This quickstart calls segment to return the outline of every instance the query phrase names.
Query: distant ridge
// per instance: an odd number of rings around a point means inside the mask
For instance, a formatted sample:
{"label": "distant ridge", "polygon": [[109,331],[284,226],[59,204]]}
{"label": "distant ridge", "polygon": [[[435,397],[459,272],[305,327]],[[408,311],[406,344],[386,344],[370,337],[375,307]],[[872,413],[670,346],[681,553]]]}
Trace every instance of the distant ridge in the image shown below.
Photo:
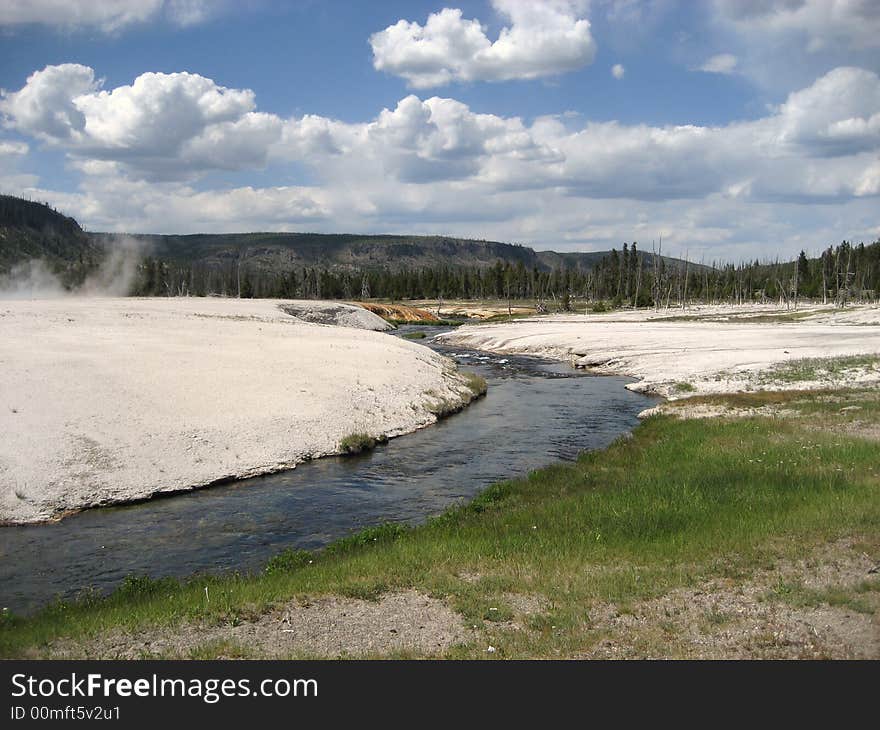
{"label": "distant ridge", "polygon": [[[545,271],[561,268],[590,269],[609,252],[572,253],[540,252],[525,246],[500,242],[439,236],[406,235],[289,233],[255,233],[168,235],[149,235],[137,234],[132,237],[147,243],[147,249],[155,257],[180,263],[201,263],[210,267],[227,265],[243,256],[253,265],[283,271],[293,268],[318,266],[330,270],[343,271],[423,269],[441,266],[489,268],[499,262]],[[98,239],[109,234],[95,234]]]}
{"label": "distant ridge", "polygon": [[[537,251],[524,245],[442,236],[257,232],[179,235],[128,234],[147,245],[143,248],[151,257],[184,265],[223,269],[244,258],[254,270],[270,270],[279,274],[311,267],[346,273],[376,270],[394,271],[461,267],[486,269],[500,263],[545,272],[561,269],[590,270],[610,252],[569,252]],[[44,204],[6,195],[0,197],[0,272],[9,270],[18,262],[41,257],[69,278],[76,278],[82,268],[95,267],[117,234],[84,232],[77,222]],[[653,261],[651,253],[642,251],[646,266]]]}

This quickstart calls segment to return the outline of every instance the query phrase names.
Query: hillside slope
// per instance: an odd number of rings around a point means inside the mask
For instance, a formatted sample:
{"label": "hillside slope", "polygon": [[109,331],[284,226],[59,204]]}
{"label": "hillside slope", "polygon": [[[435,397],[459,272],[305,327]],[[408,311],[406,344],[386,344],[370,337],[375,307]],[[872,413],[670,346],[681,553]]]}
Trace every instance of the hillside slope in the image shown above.
{"label": "hillside slope", "polygon": [[97,266],[104,253],[99,241],[82,230],[77,221],[58,212],[44,204],[6,195],[0,195],[0,274],[7,273],[17,264],[28,260],[43,259],[65,284],[72,285],[82,280],[87,272]]}

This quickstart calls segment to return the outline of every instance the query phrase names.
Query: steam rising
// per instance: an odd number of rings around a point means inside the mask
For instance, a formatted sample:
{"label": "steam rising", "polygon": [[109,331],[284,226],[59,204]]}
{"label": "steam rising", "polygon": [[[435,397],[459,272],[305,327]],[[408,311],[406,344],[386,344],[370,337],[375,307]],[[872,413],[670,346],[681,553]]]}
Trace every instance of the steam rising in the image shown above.
{"label": "steam rising", "polygon": [[115,236],[106,243],[107,253],[97,270],[88,275],[81,285],[73,289],[67,289],[43,259],[33,259],[16,265],[8,275],[0,276],[0,299],[42,299],[69,296],[125,296],[130,293],[136,277],[138,265],[145,252],[146,242],[126,236]]}

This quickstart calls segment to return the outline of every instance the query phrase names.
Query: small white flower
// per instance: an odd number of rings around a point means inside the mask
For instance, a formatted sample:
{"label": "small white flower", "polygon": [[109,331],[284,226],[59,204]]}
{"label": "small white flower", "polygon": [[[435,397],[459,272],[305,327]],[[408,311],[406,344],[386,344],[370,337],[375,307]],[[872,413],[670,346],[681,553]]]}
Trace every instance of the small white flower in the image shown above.
{"label": "small white flower", "polygon": [[490,645],[489,647],[488,645],[487,652],[490,653],[494,653],[496,652],[496,648]]}

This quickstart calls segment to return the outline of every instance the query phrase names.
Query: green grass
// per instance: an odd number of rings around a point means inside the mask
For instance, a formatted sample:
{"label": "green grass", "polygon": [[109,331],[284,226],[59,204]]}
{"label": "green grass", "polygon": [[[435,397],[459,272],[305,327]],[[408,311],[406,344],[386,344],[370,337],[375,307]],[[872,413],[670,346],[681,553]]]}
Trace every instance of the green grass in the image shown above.
{"label": "green grass", "polygon": [[486,394],[488,388],[487,381],[482,377],[474,373],[466,372],[462,372],[461,375],[465,378],[466,384],[472,393],[474,397],[479,397]]}
{"label": "green grass", "polygon": [[880,582],[866,580],[854,586],[843,587],[835,586],[818,589],[806,587],[801,581],[784,581],[777,584],[765,597],[766,599],[780,601],[799,608],[815,608],[824,604],[831,606],[844,608],[860,613],[871,615],[875,612],[875,603],[870,600],[871,595],[880,592]]}
{"label": "green grass", "polygon": [[377,439],[365,433],[354,433],[346,436],[340,441],[340,452],[348,454],[355,454],[374,449],[377,443]]}
{"label": "green grass", "polygon": [[447,417],[462,410],[471,401],[484,395],[487,391],[487,383],[485,379],[476,374],[468,372],[460,372],[466,386],[470,392],[462,398],[461,396],[450,398],[444,396],[433,389],[424,392],[426,399],[424,403],[425,409],[435,415],[438,419]]}
{"label": "green grass", "polygon": [[808,358],[793,360],[776,366],[759,379],[763,382],[804,382],[828,379],[837,380],[851,372],[866,369],[875,369],[880,368],[880,358],[876,355],[857,355],[848,357],[830,358]]}
{"label": "green grass", "polygon": [[[499,649],[494,658],[576,656],[602,638],[592,627],[590,610],[611,601],[620,609],[677,587],[698,585],[711,577],[740,577],[782,557],[800,557],[810,548],[845,535],[856,535],[880,550],[880,450],[875,442],[817,429],[810,417],[784,420],[765,418],[681,420],[659,415],[643,422],[629,439],[622,439],[603,451],[584,454],[574,463],[557,464],[516,479],[492,485],[470,503],[444,513],[418,528],[380,525],[310,555],[293,552],[275,559],[258,575],[197,576],[184,581],[134,579],[110,597],[54,604],[29,619],[5,615],[0,620],[0,657],[36,656],[50,640],[60,636],[89,637],[110,630],[197,621],[215,623],[244,621],[288,600],[330,594],[375,599],[388,590],[412,588],[448,601],[479,634],[474,644],[451,649],[447,657],[484,657],[487,640]],[[547,607],[527,619],[529,630],[510,630],[505,623],[516,613],[506,595],[540,596]],[[810,402],[818,422],[837,417],[841,402],[817,397]],[[876,415],[876,392],[846,394],[847,402],[864,404],[864,413]],[[777,393],[777,401],[805,399],[806,395]],[[727,616],[706,614],[708,624],[723,624]],[[210,646],[198,656],[210,656]]]}
{"label": "green grass", "polygon": [[425,339],[427,336],[425,332],[419,331],[411,332],[406,333],[401,336],[404,339],[412,340],[416,340]]}

